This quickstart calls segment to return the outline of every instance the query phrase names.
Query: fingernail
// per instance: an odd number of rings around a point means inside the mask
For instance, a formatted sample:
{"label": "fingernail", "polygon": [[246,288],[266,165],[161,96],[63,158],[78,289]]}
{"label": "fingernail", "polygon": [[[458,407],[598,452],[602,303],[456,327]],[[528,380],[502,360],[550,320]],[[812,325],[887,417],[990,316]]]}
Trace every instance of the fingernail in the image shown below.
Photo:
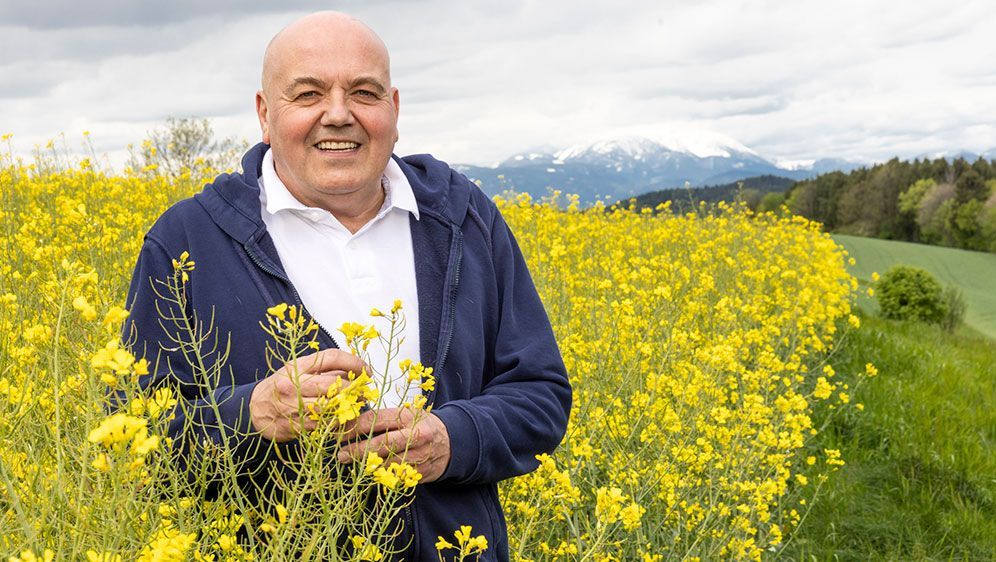
{"label": "fingernail", "polygon": [[343,452],[339,452],[337,456],[340,463],[348,464],[351,462],[351,458],[347,453]]}

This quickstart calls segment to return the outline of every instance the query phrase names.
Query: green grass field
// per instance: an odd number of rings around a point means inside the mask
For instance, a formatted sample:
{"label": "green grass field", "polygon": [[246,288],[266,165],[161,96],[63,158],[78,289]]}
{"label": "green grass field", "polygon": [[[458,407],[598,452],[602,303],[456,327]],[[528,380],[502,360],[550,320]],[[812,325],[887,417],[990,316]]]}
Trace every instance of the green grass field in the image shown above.
{"label": "green grass field", "polygon": [[[967,306],[965,324],[983,334],[996,339],[996,254],[978,252],[903,242],[841,235],[834,235],[833,239],[843,246],[857,263],[849,271],[865,285],[870,282],[872,272],[883,273],[893,265],[900,264],[918,267],[930,272],[944,285],[957,287],[963,292]],[[869,299],[861,298],[858,304],[869,310],[876,309]]]}
{"label": "green grass field", "polygon": [[903,560],[996,560],[996,391],[996,255],[893,241],[837,235],[833,237],[857,261],[849,270],[867,288],[873,272],[883,273],[897,263],[928,269],[941,283],[961,289],[967,302],[966,326],[950,335],[936,326],[892,321],[876,317],[877,304],[862,291],[859,300],[863,327],[851,333],[829,361],[846,382],[868,362],[877,365],[881,374],[854,390],[853,400],[864,404],[865,410],[826,411],[816,422],[827,427],[817,435],[814,448],[839,448],[847,464],[830,478],[800,531],[783,558],[816,561]]}
{"label": "green grass field", "polygon": [[853,400],[864,404],[864,411],[844,410],[816,423],[829,425],[817,435],[814,449],[839,448],[847,464],[831,476],[805,523],[783,557],[787,559],[833,562],[875,560],[996,560],[996,401],[996,342],[983,336],[962,332],[950,335],[937,326],[891,321],[863,314],[862,328],[849,334],[845,344],[829,361],[845,380],[872,361],[881,373],[855,390]]}

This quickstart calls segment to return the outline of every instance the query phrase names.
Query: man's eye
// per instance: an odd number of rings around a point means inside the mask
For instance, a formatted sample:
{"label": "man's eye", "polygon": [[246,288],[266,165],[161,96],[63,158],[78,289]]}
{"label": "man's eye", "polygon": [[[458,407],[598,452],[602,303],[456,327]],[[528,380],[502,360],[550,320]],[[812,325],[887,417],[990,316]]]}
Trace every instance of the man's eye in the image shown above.
{"label": "man's eye", "polygon": [[368,90],[359,90],[355,92],[358,96],[366,98],[377,98],[378,96],[376,93]]}
{"label": "man's eye", "polygon": [[304,99],[316,97],[319,93],[315,91],[304,91],[306,92],[302,92],[297,95],[297,99]]}

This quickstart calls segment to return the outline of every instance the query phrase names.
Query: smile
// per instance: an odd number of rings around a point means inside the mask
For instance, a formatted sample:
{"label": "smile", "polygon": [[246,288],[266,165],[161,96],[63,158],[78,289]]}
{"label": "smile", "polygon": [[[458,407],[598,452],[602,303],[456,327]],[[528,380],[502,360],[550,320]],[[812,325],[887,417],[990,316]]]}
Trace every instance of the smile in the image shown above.
{"label": "smile", "polygon": [[351,141],[323,141],[316,144],[315,146],[321,150],[330,151],[347,151],[355,149],[359,147],[359,144]]}

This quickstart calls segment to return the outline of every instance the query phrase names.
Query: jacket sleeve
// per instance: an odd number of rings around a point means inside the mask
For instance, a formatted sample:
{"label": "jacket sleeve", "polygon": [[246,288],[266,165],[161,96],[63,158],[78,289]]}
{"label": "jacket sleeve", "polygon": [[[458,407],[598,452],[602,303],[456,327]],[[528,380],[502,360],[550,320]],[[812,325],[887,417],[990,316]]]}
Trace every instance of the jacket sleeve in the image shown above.
{"label": "jacket sleeve", "polygon": [[491,320],[498,323],[493,359],[494,377],[485,383],[479,396],[447,402],[434,411],[445,424],[449,433],[452,454],[448,467],[442,478],[458,483],[494,482],[533,471],[538,465],[536,454],[553,451],[559,444],[565,433],[572,401],[572,395],[567,373],[548,318],[514,237],[496,208],[491,232],[494,264],[499,297],[498,318]]}
{"label": "jacket sleeve", "polygon": [[200,346],[203,364],[195,359],[188,345],[186,352],[176,339],[190,341],[179,319],[208,325],[210,318],[195,318],[189,305],[182,311],[176,302],[163,296],[169,295],[163,282],[173,276],[172,257],[161,243],[147,235],[132,278],[126,303],[130,313],[124,328],[123,340],[129,344],[136,357],[145,356],[150,366],[150,373],[138,382],[146,394],[159,387],[170,387],[178,391],[179,404],[174,410],[167,433],[190,480],[204,467],[194,461],[209,449],[219,450],[232,460],[238,473],[248,473],[261,466],[271,450],[270,443],[253,431],[249,414],[249,401],[256,383],[235,384],[230,373],[224,368],[211,370],[212,364],[220,358],[225,346],[224,339],[207,338]]}

